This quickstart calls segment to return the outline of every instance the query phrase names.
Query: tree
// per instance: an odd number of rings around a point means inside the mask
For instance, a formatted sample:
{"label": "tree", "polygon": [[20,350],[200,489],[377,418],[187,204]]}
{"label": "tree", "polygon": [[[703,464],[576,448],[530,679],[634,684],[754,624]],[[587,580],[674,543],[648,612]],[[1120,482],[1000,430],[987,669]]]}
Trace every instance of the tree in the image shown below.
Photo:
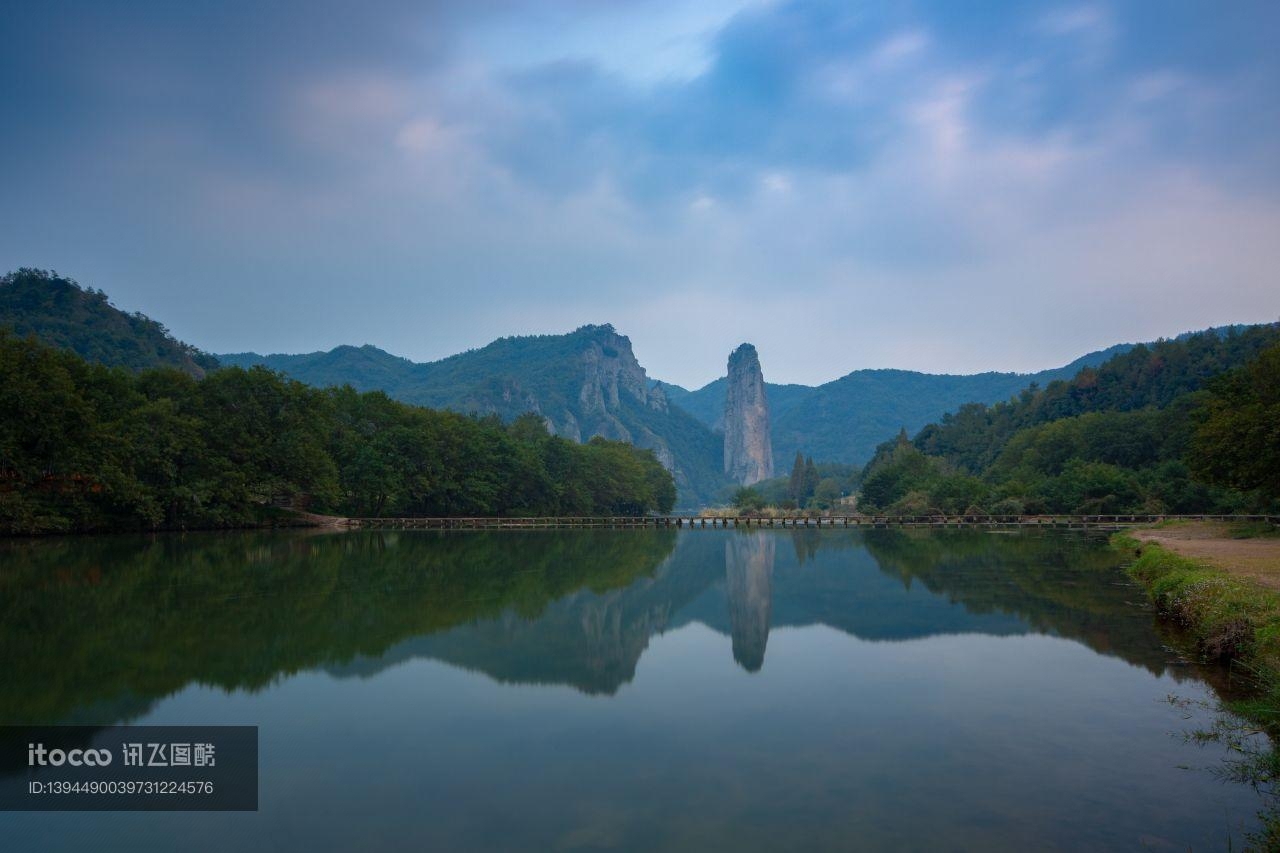
{"label": "tree", "polygon": [[200,379],[171,368],[134,373],[87,362],[78,356],[0,331],[0,525],[0,532],[33,533],[56,531],[245,526],[264,521],[275,498],[307,496],[315,509],[352,515],[472,515],[635,514],[670,511],[676,497],[674,480],[651,451],[597,437],[584,446],[547,433],[542,419],[528,415],[507,426],[496,416],[476,417],[406,405],[380,392],[359,393],[349,387],[319,391],[262,368],[226,368]]}
{"label": "tree", "polygon": [[805,469],[804,458],[801,453],[797,451],[792,469],[789,477],[787,494],[789,498],[795,501],[800,502],[804,496],[804,477]]}
{"label": "tree", "polygon": [[764,507],[764,501],[763,497],[759,491],[750,487],[740,487],[734,494],[732,501],[733,506],[742,511],[757,511]]}
{"label": "tree", "polygon": [[802,475],[802,493],[798,498],[802,503],[813,497],[821,478],[811,456],[805,462]]}
{"label": "tree", "polygon": [[1189,455],[1191,469],[1209,482],[1242,490],[1258,490],[1271,499],[1280,498],[1280,343],[1265,350],[1244,366],[1221,376],[1209,384],[1209,392],[1201,408]]}
{"label": "tree", "polygon": [[818,483],[810,503],[817,509],[829,509],[837,503],[841,495],[840,482],[835,478],[824,478]]}

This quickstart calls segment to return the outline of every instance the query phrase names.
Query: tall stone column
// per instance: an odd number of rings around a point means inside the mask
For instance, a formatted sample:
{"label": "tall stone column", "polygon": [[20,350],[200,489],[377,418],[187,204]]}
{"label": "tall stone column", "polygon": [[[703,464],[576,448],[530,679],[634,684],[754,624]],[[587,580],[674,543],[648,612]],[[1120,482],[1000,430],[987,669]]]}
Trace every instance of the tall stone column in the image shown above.
{"label": "tall stone column", "polygon": [[724,425],[724,470],[735,483],[748,485],[773,477],[773,460],[769,409],[761,367],[755,347],[745,342],[729,356]]}

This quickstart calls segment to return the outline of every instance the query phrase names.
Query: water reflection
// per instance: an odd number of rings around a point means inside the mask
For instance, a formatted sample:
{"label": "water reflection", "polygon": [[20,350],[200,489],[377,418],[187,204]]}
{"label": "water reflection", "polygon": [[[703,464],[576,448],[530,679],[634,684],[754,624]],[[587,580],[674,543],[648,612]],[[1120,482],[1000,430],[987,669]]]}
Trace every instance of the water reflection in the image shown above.
{"label": "water reflection", "polygon": [[1110,571],[1114,558],[1095,541],[1064,535],[1003,536],[966,532],[756,531],[714,532],[597,531],[483,534],[367,533],[339,535],[239,534],[4,543],[0,603],[5,630],[0,637],[0,722],[114,722],[143,714],[153,701],[192,682],[256,691],[283,675],[320,667],[339,677],[369,677],[410,658],[431,657],[511,683],[566,684],[588,693],[611,694],[631,681],[652,636],[698,621],[730,637],[733,659],[748,672],[762,669],[771,628],[822,624],[867,640],[901,640],[943,633],[1056,633],[1161,674],[1171,661],[1135,592]]}
{"label": "water reflection", "polygon": [[[1008,536],[969,531],[698,530],[463,533],[238,534],[0,542],[0,722],[247,722],[261,727],[263,810],[249,815],[172,816],[9,815],[4,837],[57,849],[132,849],[141,833],[159,833],[185,849],[582,849],[1060,849],[1211,848],[1234,836],[1257,809],[1251,794],[1173,768],[1213,760],[1167,734],[1189,724],[1160,701],[1175,685],[1190,670],[1165,648],[1151,612],[1100,540],[1059,533]],[[1204,686],[1193,681],[1175,689],[1204,697]]]}
{"label": "water reflection", "polygon": [[733,657],[746,671],[755,672],[762,668],[770,628],[772,604],[772,578],[775,556],[775,538],[761,530],[732,537],[726,541],[724,554],[726,578],[725,584],[732,640]]}

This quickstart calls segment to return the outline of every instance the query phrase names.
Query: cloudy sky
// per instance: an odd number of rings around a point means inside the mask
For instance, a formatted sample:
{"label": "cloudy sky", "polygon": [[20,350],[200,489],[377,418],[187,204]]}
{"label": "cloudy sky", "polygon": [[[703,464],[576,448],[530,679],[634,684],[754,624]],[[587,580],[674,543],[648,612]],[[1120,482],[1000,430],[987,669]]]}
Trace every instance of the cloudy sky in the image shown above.
{"label": "cloudy sky", "polygon": [[566,331],[584,323],[611,322],[630,337],[650,375],[695,387],[721,374],[728,351],[744,339],[757,344],[769,380],[818,383],[863,366],[952,372],[1053,367],[1094,348],[1217,324],[1280,319],[1280,4],[1273,2],[899,2],[719,0],[604,2],[240,2],[68,3],[8,3],[0,13],[0,268],[51,267],[163,321],[179,336],[211,351],[297,352],[368,342],[419,361],[441,357],[504,335]]}

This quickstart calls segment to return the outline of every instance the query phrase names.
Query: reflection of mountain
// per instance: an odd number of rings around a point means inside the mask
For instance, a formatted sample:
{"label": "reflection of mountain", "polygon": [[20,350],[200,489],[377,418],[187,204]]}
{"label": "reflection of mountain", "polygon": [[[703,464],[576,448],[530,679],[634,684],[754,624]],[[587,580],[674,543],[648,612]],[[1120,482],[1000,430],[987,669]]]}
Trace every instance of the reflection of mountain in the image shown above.
{"label": "reflection of mountain", "polygon": [[368,677],[412,658],[432,658],[482,673],[506,683],[566,684],[588,693],[611,694],[633,678],[636,666],[651,638],[672,628],[672,617],[721,578],[723,545],[718,536],[693,536],[681,537],[674,556],[626,588],[602,592],[579,590],[547,605],[535,620],[507,612],[494,619],[472,621],[447,631],[408,639],[378,656],[361,658],[342,666],[326,668],[334,675]]}
{"label": "reflection of mountain", "polygon": [[733,659],[750,672],[762,668],[770,629],[822,624],[867,641],[898,641],[944,634],[979,633],[1000,636],[1042,631],[1063,636],[1160,673],[1169,657],[1148,613],[1132,604],[1142,598],[1114,570],[1115,557],[1095,540],[1058,534],[1005,536],[971,531],[903,533],[895,531],[763,531],[689,532],[680,538],[674,553],[652,576],[606,594],[576,593],[552,604],[535,620],[506,617],[464,625],[437,635],[407,640],[376,660],[366,660],[334,674],[368,674],[413,657],[434,658],[485,673],[504,682],[568,684],[590,693],[612,693],[630,680],[651,636],[698,621],[731,638]]}
{"label": "reflection of mountain", "polygon": [[409,637],[433,635],[457,626],[504,619],[535,623],[549,606],[579,591],[592,591],[588,599],[621,589],[654,572],[674,548],[672,531],[580,531],[570,535],[509,531],[496,536],[419,533],[363,533],[322,536],[259,533],[93,538],[0,543],[0,670],[0,723],[87,722],[113,722],[142,714],[154,700],[196,681],[229,689],[260,689],[279,677],[304,670],[378,658]]}
{"label": "reflection of mountain", "polygon": [[0,668],[0,722],[112,722],[141,714],[154,700],[194,682],[250,691],[302,670],[322,668],[338,677],[369,677],[410,658],[431,658],[484,673],[503,682],[569,685],[585,692],[611,694],[630,681],[651,637],[699,621],[731,638],[733,659],[750,672],[762,668],[770,628],[822,624],[865,640],[894,641],[950,633],[1054,633],[1161,673],[1167,657],[1148,613],[1130,604],[1140,597],[1113,571],[1113,556],[1097,543],[1062,535],[1000,536],[977,532],[756,531],[575,531],[483,534],[371,533],[313,536],[263,533],[145,538],[82,539],[0,545]]}
{"label": "reflection of mountain", "polygon": [[748,671],[757,672],[763,664],[770,626],[772,605],[772,577],[775,559],[775,537],[758,530],[729,538],[725,543],[726,591],[734,659]]}

